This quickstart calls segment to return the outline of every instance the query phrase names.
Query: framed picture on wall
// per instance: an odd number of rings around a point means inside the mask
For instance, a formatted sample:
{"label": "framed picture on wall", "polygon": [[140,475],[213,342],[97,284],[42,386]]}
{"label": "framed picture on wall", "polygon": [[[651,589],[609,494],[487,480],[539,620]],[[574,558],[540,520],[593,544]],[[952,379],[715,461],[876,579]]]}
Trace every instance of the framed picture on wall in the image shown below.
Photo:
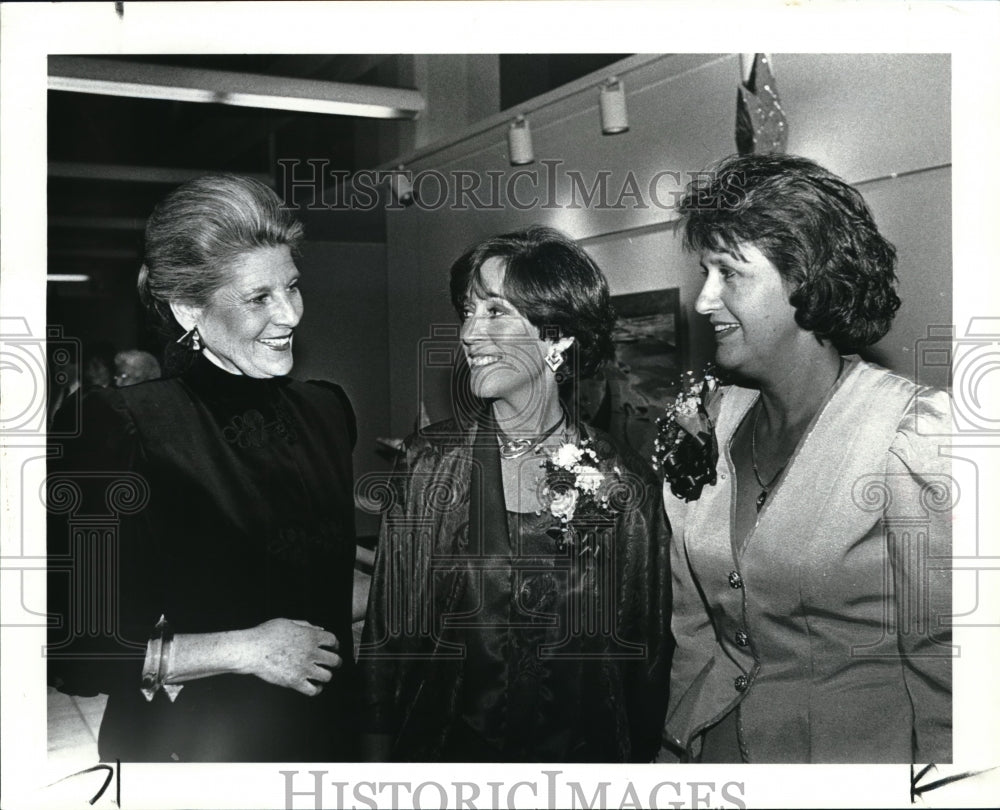
{"label": "framed picture on wall", "polygon": [[679,288],[669,288],[613,297],[612,302],[619,317],[613,336],[616,356],[593,378],[580,384],[581,417],[587,422],[607,431],[643,456],[651,455],[656,428],[655,421],[676,394],[678,380],[684,368],[683,348],[681,342]]}

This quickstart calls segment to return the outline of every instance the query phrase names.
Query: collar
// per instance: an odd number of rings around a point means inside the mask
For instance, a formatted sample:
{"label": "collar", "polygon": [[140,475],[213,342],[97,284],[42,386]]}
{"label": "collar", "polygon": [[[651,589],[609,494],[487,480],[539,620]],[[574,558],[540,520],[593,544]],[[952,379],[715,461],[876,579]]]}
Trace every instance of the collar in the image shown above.
{"label": "collar", "polygon": [[282,388],[290,382],[290,377],[257,378],[231,373],[219,367],[199,353],[182,377],[195,391],[208,396],[227,399],[261,400],[268,401],[272,400]]}

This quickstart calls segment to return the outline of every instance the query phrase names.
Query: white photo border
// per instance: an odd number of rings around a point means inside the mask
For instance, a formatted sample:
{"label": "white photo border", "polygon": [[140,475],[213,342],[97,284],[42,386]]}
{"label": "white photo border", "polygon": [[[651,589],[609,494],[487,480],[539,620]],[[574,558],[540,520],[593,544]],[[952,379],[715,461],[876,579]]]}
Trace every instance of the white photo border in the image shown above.
{"label": "white photo border", "polygon": [[[121,17],[111,2],[92,3],[3,3],[0,49],[0,228],[0,309],[6,333],[20,323],[35,338],[45,332],[46,163],[46,61],[49,54],[415,52],[437,53],[570,52],[654,53],[672,49],[694,52],[878,52],[951,53],[953,78],[954,320],[960,338],[974,318],[1000,318],[1000,284],[990,239],[1000,218],[996,201],[1000,135],[1000,4],[960,2],[785,3],[603,2],[338,3],[334,2],[126,3]],[[293,771],[293,807],[312,807],[310,771],[323,771],[324,806],[369,806],[354,792],[361,783],[440,783],[453,804],[456,781],[483,786],[476,806],[489,806],[493,782],[504,807],[565,806],[575,796],[566,785],[575,780],[583,786],[579,807],[606,781],[609,807],[630,806],[627,784],[646,808],[652,787],[668,781],[682,787],[659,790],[660,806],[691,806],[708,792],[690,785],[714,783],[709,806],[842,807],[896,807],[911,803],[908,766],[448,766],[333,764],[323,765],[125,765],[121,775],[122,807],[285,808],[288,785],[282,771]],[[44,568],[44,515],[40,503],[22,511],[21,460],[45,455],[44,440],[4,439],[2,451],[2,594],[0,598],[3,806],[58,806],[48,785],[61,776],[47,768],[46,756],[44,628],[7,626],[2,618],[23,609],[17,598],[26,570]],[[1000,659],[998,627],[958,628],[955,641],[964,649],[955,674],[955,764],[946,773],[1000,766],[1000,705],[995,682]],[[998,783],[996,772],[924,796],[918,803],[943,806],[994,806]],[[996,585],[1000,542],[996,514],[986,509],[970,517],[982,540],[982,586]],[[968,436],[961,442],[980,453],[980,495],[1000,491],[995,456],[1000,438]],[[3,406],[9,408],[19,380],[2,368]],[[441,806],[437,790],[429,788],[420,796],[424,806]],[[44,594],[32,593],[27,605],[44,605]],[[412,794],[402,792],[399,806],[412,806]],[[109,792],[94,807],[112,806]]]}

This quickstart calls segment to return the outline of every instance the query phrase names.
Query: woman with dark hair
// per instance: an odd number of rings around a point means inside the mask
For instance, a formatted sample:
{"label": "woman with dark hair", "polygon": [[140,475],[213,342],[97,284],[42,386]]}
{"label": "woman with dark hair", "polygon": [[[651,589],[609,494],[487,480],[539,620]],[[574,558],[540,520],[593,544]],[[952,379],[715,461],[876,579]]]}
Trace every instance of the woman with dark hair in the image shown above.
{"label": "woman with dark hair", "polygon": [[645,461],[617,447],[608,436],[577,421],[572,403],[561,403],[558,384],[572,375],[591,373],[612,351],[613,312],[604,275],[581,247],[557,231],[538,227],[485,240],[458,259],[451,269],[451,298],[462,320],[461,337],[473,401],[460,400],[457,418],[429,426],[405,441],[387,498],[361,651],[369,758],[378,760],[495,762],[650,761],[658,750],[666,700],[670,650],[668,552],[659,486]]}
{"label": "woman with dark hair", "polygon": [[[356,758],[351,617],[354,540],[351,454],[356,432],[351,405],[339,385],[291,381],[293,335],[304,310],[293,253],[303,232],[273,191],[253,179],[214,174],[189,181],[161,201],[148,221],[139,294],[171,339],[179,376],[96,392],[84,401],[83,437],[65,446],[65,459],[53,464],[48,483],[53,612],[65,619],[49,640],[51,672],[68,692],[109,694],[99,738],[100,757],[130,761],[321,761]],[[114,530],[107,534],[77,528],[108,512]]]}
{"label": "woman with dark hair", "polygon": [[703,442],[705,467],[695,486],[684,474],[690,438],[660,455],[669,488],[665,503],[674,535],[672,558],[675,650],[663,757],[698,762],[945,762],[951,758],[950,616],[950,477],[936,437],[951,433],[949,397],[860,359],[853,353],[886,335],[898,306],[894,247],[881,236],[859,192],[806,158],[776,155],[730,157],[689,190],[682,204],[686,246],[699,253],[704,282],[694,308],[712,323],[716,341],[715,362],[728,385],[704,393],[701,403],[716,440]]}

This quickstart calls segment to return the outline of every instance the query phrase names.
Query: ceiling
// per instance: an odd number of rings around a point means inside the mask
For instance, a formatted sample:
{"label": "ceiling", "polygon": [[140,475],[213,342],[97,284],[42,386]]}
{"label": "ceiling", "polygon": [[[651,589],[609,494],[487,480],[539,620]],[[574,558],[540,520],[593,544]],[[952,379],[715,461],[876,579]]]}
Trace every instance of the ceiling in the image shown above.
{"label": "ceiling", "polygon": [[[328,159],[329,169],[349,172],[373,166],[360,166],[357,151],[360,118],[203,103],[170,101],[52,90],[48,91],[48,273],[88,275],[88,283],[54,284],[62,298],[116,297],[132,285],[141,260],[143,224],[157,201],[183,180],[212,170],[251,174],[273,183],[278,159]],[[103,60],[345,83],[375,87],[406,87],[401,77],[414,75],[403,54],[227,55],[102,55]],[[515,54],[498,56],[500,89],[496,113],[623,58],[620,54]],[[352,241],[384,241],[384,213],[376,210],[369,215],[343,219],[343,229]],[[379,127],[406,127],[408,121],[379,121]],[[371,133],[371,119],[366,119],[364,133]]]}
{"label": "ceiling", "polygon": [[[51,90],[48,94],[48,154],[49,273],[88,273],[97,287],[125,269],[134,274],[141,254],[142,228],[154,204],[186,177],[209,171],[228,171],[272,177],[277,158],[328,157],[331,169],[354,170],[354,118],[234,106],[154,100]],[[122,60],[285,77],[373,84],[377,67],[392,55],[365,55],[127,56]]]}

